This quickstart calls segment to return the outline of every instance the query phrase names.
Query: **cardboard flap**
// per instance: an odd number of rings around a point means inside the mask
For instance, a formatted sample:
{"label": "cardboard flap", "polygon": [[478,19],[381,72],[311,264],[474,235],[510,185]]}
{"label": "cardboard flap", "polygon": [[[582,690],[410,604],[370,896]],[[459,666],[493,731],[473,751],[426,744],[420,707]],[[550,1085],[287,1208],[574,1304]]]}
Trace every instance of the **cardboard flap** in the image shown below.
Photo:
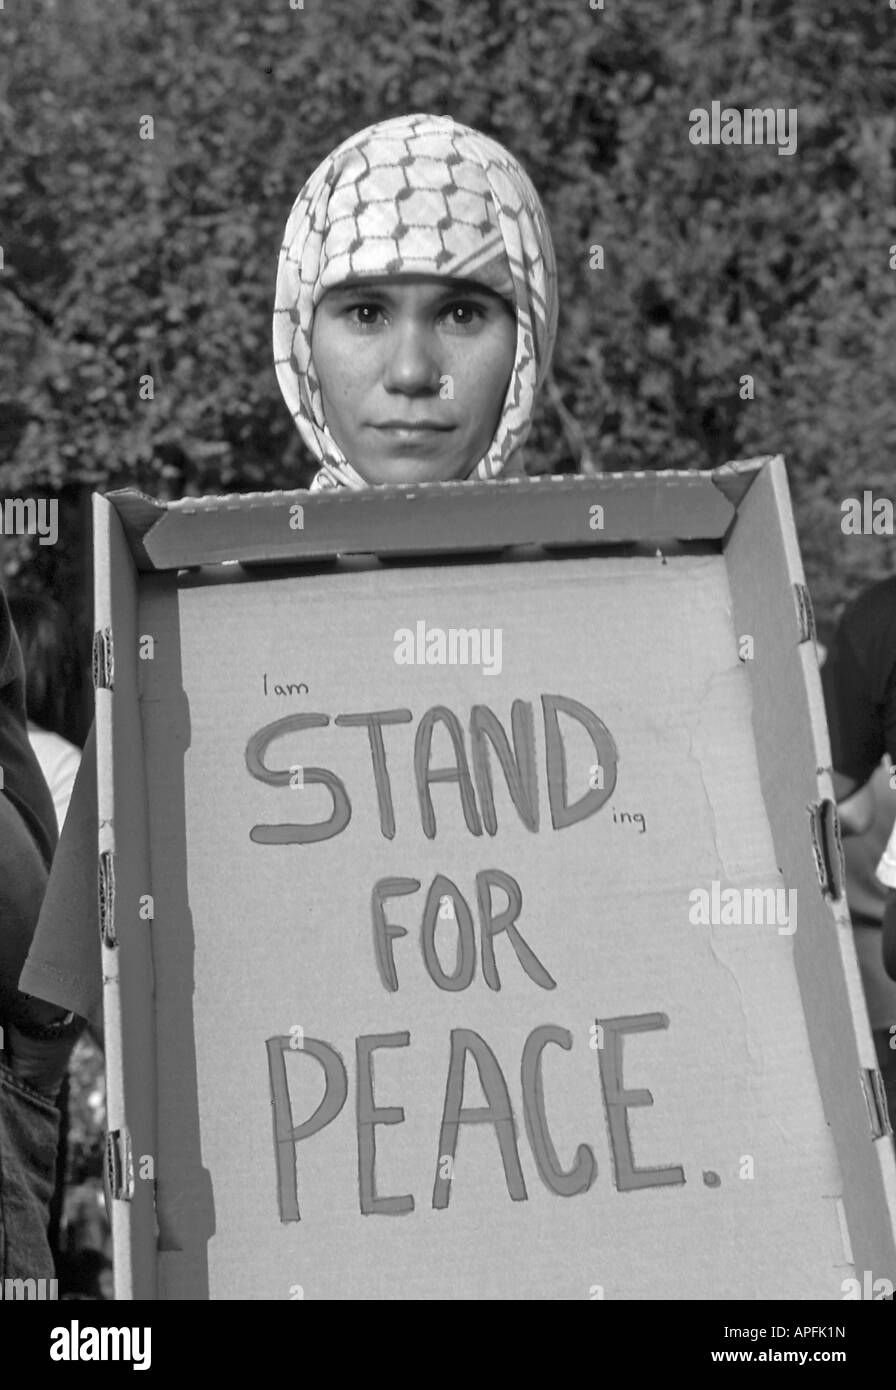
{"label": "cardboard flap", "polygon": [[722,540],[735,516],[735,505],[726,493],[730,482],[740,494],[752,475],[749,468],[744,476],[725,474],[719,484],[710,472],[666,472],[498,481],[486,483],[444,483],[375,488],[364,492],[271,492],[153,504],[139,493],[111,493],[108,499],[119,511],[138,569],[166,570],[230,562],[275,563],[351,554],[394,555],[496,550],[531,545],[550,547],[598,547],[636,542]]}
{"label": "cardboard flap", "polygon": [[167,503],[150,497],[136,489],[119,489],[106,494],[106,501],[113,505],[118,515],[121,526],[137,568],[141,570],[152,569],[153,565],[145,550],[143,542],[146,533],[165,515]]}

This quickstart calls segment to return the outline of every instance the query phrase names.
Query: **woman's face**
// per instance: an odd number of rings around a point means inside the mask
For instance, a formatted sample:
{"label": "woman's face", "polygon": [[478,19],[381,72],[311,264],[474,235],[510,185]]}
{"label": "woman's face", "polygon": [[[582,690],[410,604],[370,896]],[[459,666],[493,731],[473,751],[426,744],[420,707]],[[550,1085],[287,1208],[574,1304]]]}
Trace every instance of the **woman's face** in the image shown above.
{"label": "woman's face", "polygon": [[406,275],[343,284],[328,291],[316,307],[312,328],[312,358],[321,389],[325,419],[330,432],[351,466],[370,484],[451,480],[466,477],[491,446],[502,409],[516,354],[516,320],[513,308],[498,296],[472,282],[427,276]]}

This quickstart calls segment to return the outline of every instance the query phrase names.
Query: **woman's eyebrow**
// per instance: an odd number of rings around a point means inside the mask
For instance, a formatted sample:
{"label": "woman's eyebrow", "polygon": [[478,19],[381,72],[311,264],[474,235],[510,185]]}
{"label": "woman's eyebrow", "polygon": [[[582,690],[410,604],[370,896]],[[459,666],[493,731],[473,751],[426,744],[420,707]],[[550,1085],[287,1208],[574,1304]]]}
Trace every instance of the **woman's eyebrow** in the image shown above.
{"label": "woman's eyebrow", "polygon": [[344,298],[366,292],[382,292],[383,287],[381,282],[360,280],[351,282],[344,282],[337,286],[331,287],[327,292],[327,297]]}
{"label": "woman's eyebrow", "polygon": [[477,296],[487,299],[501,299],[499,295],[489,287],[470,281],[459,280],[454,282],[447,282],[443,292],[444,297]]}
{"label": "woman's eyebrow", "polygon": [[[327,297],[342,299],[371,295],[385,296],[399,291],[401,286],[393,280],[358,279],[354,281],[347,281],[331,288],[327,293]],[[453,298],[463,295],[480,296],[484,298],[500,298],[491,289],[471,281],[451,281],[446,280],[444,284],[431,287],[435,298],[441,300]]]}

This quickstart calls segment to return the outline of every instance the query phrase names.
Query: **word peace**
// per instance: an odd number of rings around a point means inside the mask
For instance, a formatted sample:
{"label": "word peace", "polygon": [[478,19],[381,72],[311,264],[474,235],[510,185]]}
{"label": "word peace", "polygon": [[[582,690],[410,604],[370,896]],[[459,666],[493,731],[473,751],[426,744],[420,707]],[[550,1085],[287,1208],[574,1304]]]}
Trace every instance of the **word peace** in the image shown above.
{"label": "word peace", "polygon": [[[456,1154],[461,1126],[492,1124],[510,1198],[515,1202],[528,1200],[510,1094],[500,1062],[484,1037],[469,1028],[452,1028],[441,1124],[433,1154],[432,1209],[448,1208],[452,1184],[457,1182]],[[350,1091],[345,1060],[329,1042],[307,1037],[298,1051],[289,1035],[269,1038],[266,1043],[271,1087],[280,1218],[283,1223],[300,1221],[297,1163],[298,1145],[308,1141],[339,1117]],[[617,1191],[685,1184],[683,1167],[636,1168],[629,1129],[628,1109],[653,1105],[652,1093],[644,1087],[627,1092],[622,1079],[622,1042],[625,1034],[668,1028],[669,1019],[661,1013],[601,1019],[605,1044],[597,1054]],[[597,1164],[589,1144],[579,1144],[570,1168],[564,1168],[553,1144],[547,1122],[541,1056],[549,1043],[569,1052],[573,1044],[572,1033],[557,1025],[544,1023],[530,1031],[523,1047],[520,1070],[525,1128],[539,1176],[552,1194],[567,1198],[588,1192],[597,1177]],[[360,1213],[400,1216],[415,1211],[413,1194],[385,1195],[377,1193],[375,1127],[403,1124],[403,1106],[378,1107],[375,1100],[373,1054],[380,1049],[410,1047],[409,1031],[359,1036],[355,1042],[356,1082],[354,1089]],[[307,1056],[323,1069],[325,1093],[313,1114],[297,1125],[293,1121],[286,1065],[286,1055],[295,1060]],[[474,1060],[487,1105],[471,1107],[462,1102],[467,1058]]]}

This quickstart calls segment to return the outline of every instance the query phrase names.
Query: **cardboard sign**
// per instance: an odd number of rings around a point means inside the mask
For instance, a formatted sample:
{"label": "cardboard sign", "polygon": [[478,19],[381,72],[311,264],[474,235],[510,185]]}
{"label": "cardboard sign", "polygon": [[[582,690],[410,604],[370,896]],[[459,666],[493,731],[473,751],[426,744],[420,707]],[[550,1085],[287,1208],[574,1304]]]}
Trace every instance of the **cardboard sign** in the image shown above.
{"label": "cardboard sign", "polygon": [[[559,529],[576,548],[397,561],[388,551],[461,548],[467,519],[502,495],[493,485],[400,489],[338,502],[342,563],[308,563],[335,511],[303,493],[262,500],[226,498],[229,556],[212,533],[223,504],[192,504],[190,531],[176,508],[100,501],[98,712],[105,939],[119,1292],[171,1298],[839,1298],[856,1270],[894,1279],[893,1162],[839,880],[815,656],[779,463],[713,475],[662,475],[632,478],[502,486],[523,522],[492,530],[492,544],[518,545]],[[265,535],[300,505],[292,563],[263,569]],[[592,526],[597,507],[603,521],[626,508],[627,554]],[[433,514],[425,537],[399,514],[419,497]],[[670,519],[688,486],[689,530]]]}

